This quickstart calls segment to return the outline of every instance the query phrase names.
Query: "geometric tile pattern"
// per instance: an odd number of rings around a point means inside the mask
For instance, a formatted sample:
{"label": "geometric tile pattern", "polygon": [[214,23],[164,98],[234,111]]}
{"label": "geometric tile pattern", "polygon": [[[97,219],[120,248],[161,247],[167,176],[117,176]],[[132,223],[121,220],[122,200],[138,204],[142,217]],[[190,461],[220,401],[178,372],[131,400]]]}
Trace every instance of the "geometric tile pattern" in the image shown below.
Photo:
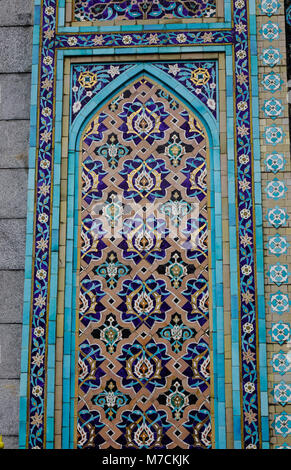
{"label": "geometric tile pattern", "polygon": [[[183,448],[211,448],[209,320],[208,299],[208,235],[206,146],[205,133],[195,116],[166,91],[145,77],[130,84],[103,107],[85,129],[82,151],[83,165],[80,283],[78,447],[102,447],[103,442],[116,448],[164,448],[169,445],[177,445]],[[172,202],[182,206],[188,203],[189,209],[179,221],[165,218],[163,208]],[[122,202],[120,210],[112,211],[109,221],[107,205],[118,199]],[[111,141],[118,150],[114,163],[108,156]],[[112,319],[104,329],[104,313],[109,311]],[[174,349],[166,330],[181,344]],[[176,316],[181,319],[172,330],[170,321]],[[121,217],[125,204],[128,212]],[[192,333],[184,335],[186,329]]]}
{"label": "geometric tile pattern", "polygon": [[282,314],[290,311],[289,310],[289,309],[291,301],[290,302],[288,294],[283,293],[279,291],[275,292],[277,293],[271,294],[269,304],[273,313]]}
{"label": "geometric tile pattern", "polygon": [[260,32],[263,38],[268,40],[271,41],[279,39],[280,33],[282,31],[278,24],[271,22],[273,21],[268,21],[267,23],[262,25]]}
{"label": "geometric tile pattern", "polygon": [[272,172],[275,174],[279,171],[283,171],[286,163],[286,159],[285,159],[283,154],[280,154],[276,152],[274,152],[270,154],[267,154],[265,161],[266,169],[268,172]]}
{"label": "geometric tile pattern", "polygon": [[272,365],[274,372],[275,372],[281,375],[284,375],[291,370],[291,361],[290,354],[286,353],[282,350],[277,353],[273,354],[273,357],[271,362],[269,363]]}
{"label": "geometric tile pattern", "polygon": [[270,225],[274,225],[273,226],[278,229],[281,226],[285,226],[287,223],[288,218],[289,220],[289,216],[286,211],[286,210],[278,206],[273,207],[275,208],[269,209],[268,209],[266,217]]}
{"label": "geometric tile pattern", "polygon": [[274,255],[278,257],[287,253],[287,248],[288,250],[289,244],[284,236],[283,238],[278,234],[274,235],[276,236],[269,237],[267,245],[268,250],[270,255]]}
{"label": "geometric tile pattern", "polygon": [[281,5],[282,4],[278,1],[280,0],[261,0],[260,4],[259,6],[263,14],[264,14],[270,17],[270,16],[275,15],[278,11],[278,10]]}
{"label": "geometric tile pattern", "polygon": [[288,272],[288,265],[283,265],[278,262],[276,265],[271,265],[269,271],[267,272],[267,276],[269,277],[271,282],[276,284],[279,286],[282,284],[286,284],[288,283],[288,279],[291,273]]}
{"label": "geometric tile pattern", "polygon": [[282,406],[284,406],[291,403],[291,385],[287,384],[283,381],[282,381],[278,384],[274,385],[274,390],[273,388],[272,394],[274,398],[274,402],[279,404]]}
{"label": "geometric tile pattern", "polygon": [[290,415],[285,412],[280,413],[282,414],[275,415],[275,419],[273,423],[272,422],[272,426],[275,430],[275,433],[285,438],[291,434],[291,415]]}

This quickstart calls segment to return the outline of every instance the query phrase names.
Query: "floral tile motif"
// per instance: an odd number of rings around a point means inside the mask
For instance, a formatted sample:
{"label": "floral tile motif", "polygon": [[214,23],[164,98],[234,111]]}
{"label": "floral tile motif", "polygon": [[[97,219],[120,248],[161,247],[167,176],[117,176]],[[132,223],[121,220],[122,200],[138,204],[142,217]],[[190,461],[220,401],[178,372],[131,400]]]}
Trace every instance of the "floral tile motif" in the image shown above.
{"label": "floral tile motif", "polygon": [[271,172],[275,174],[280,171],[283,171],[285,167],[286,163],[286,159],[285,159],[283,154],[278,153],[275,151],[272,153],[267,155],[265,160],[264,162],[266,166],[266,171]]}
{"label": "floral tile motif", "polygon": [[280,351],[279,353],[273,354],[273,358],[270,362],[273,368],[273,371],[280,374],[280,375],[284,375],[290,371],[291,369],[291,361],[290,354],[283,352],[285,351]]}
{"label": "floral tile motif", "polygon": [[275,93],[276,91],[281,90],[282,84],[284,83],[283,79],[281,79],[280,75],[272,71],[272,72],[263,75],[263,79],[261,82],[265,90],[272,92],[270,93]]}
{"label": "floral tile motif", "polygon": [[179,0],[175,1],[169,0],[121,0],[117,1],[107,0],[75,0],[75,20],[80,21],[111,21],[116,19],[121,20],[153,20],[157,19],[190,18],[213,17],[216,13],[216,0],[201,0],[189,1]]}
{"label": "floral tile motif", "polygon": [[277,40],[278,40],[282,31],[278,24],[274,23],[273,22],[269,20],[268,23],[262,25],[261,29],[259,31],[263,38],[270,41]]}
{"label": "floral tile motif", "polygon": [[277,178],[273,179],[275,180],[270,181],[267,185],[265,189],[268,198],[277,200],[285,197],[285,194],[288,189],[284,182],[285,181],[282,181]]}
{"label": "floral tile motif", "polygon": [[284,132],[282,127],[277,126],[273,125],[265,128],[265,132],[263,133],[264,139],[265,137],[266,144],[275,146],[282,143],[284,138],[286,134]]}
{"label": "floral tile motif", "polygon": [[286,226],[289,216],[286,211],[286,210],[278,206],[276,206],[273,208],[268,210],[267,213],[266,218],[270,225],[276,227],[274,228],[278,228],[282,226]]}
{"label": "floral tile motif", "polygon": [[268,304],[271,308],[272,313],[281,314],[279,315],[289,312],[289,310],[291,303],[288,294],[283,293],[279,291],[277,293],[273,294],[270,295],[270,300]]}
{"label": "floral tile motif", "polygon": [[210,44],[233,44],[233,30],[227,30],[224,31],[218,30],[207,31],[203,30],[185,30],[184,32],[174,31],[162,31],[159,33],[149,32],[135,33],[129,34],[128,32],[108,33],[95,33],[89,34],[85,33],[81,33],[75,36],[77,43],[72,45],[71,36],[64,34],[56,36],[56,46],[63,48],[79,48],[83,49],[90,48],[95,48],[100,46],[105,47],[143,46],[157,46],[197,44],[205,45]]}
{"label": "floral tile motif", "polygon": [[291,434],[291,415],[286,413],[285,411],[280,414],[276,415],[275,416],[274,423],[273,421],[272,426],[274,429],[276,434],[281,436],[285,438]]}
{"label": "floral tile motif", "polygon": [[[196,95],[209,109],[216,118],[217,112],[217,94],[216,75],[215,64],[212,62],[208,62],[199,62],[171,64],[158,63],[154,65],[168,74],[184,85],[187,89]],[[212,33],[204,33],[208,35]]]}
{"label": "floral tile motif", "polygon": [[290,327],[290,323],[279,322],[277,323],[272,323],[272,329],[268,332],[271,336],[273,342],[279,343],[281,345],[284,343],[289,341],[290,339],[291,332]]}
{"label": "floral tile motif", "polygon": [[271,98],[273,99],[265,100],[264,105],[262,108],[267,118],[275,119],[281,116],[284,109],[284,107],[282,104],[282,100],[277,100],[279,99]]}
{"label": "floral tile motif", "polygon": [[267,271],[267,276],[269,277],[271,282],[274,283],[279,286],[283,284],[287,284],[288,283],[289,275],[291,274],[288,270],[288,265],[282,265],[282,264],[278,262],[277,264],[273,265],[271,265],[268,272]]}
{"label": "floral tile motif", "polygon": [[282,55],[279,49],[271,47],[263,49],[262,54],[260,58],[265,66],[273,67],[280,64],[283,56]]}
{"label": "floral tile motif", "polygon": [[71,121],[73,122],[79,113],[88,102],[117,76],[134,66],[131,64],[125,64],[111,65],[105,64],[103,65],[74,65],[72,71],[72,112]]}
{"label": "floral tile motif", "polygon": [[283,381],[282,380],[279,384],[275,384],[274,387],[273,391],[270,393],[272,394],[274,398],[274,402],[282,406],[284,406],[291,403],[291,385],[287,384]]}
{"label": "floral tile motif", "polygon": [[[211,448],[210,387],[210,362],[208,318],[208,234],[206,144],[205,131],[194,114],[173,94],[143,73],[106,100],[89,122],[82,137],[82,186],[81,213],[80,282],[88,281],[88,292],[79,289],[81,307],[79,314],[79,349],[87,354],[80,357],[77,444],[79,448],[98,447],[103,430],[92,437],[90,425],[83,423],[84,404],[93,417],[97,407],[111,423],[106,427],[113,437],[116,427],[120,433],[112,441],[123,447],[148,448],[164,448],[178,443],[175,433],[182,429],[183,433],[180,443],[183,447]],[[188,240],[181,229],[174,237],[170,218],[161,217],[163,207],[169,208],[171,202],[181,203],[183,214],[190,215],[193,205],[198,203],[199,242],[191,235],[197,230],[196,219],[187,218]],[[191,62],[186,70],[191,84],[191,80],[206,84],[211,80],[211,68],[193,67]],[[99,339],[94,362],[87,359],[89,343],[95,346]],[[112,312],[101,325],[100,313],[107,309]],[[89,329],[83,312],[89,309],[91,313]],[[104,217],[95,219],[101,204]],[[143,408],[135,408],[137,393]],[[130,208],[121,221],[119,216],[126,207]],[[92,286],[88,279],[97,279],[99,286]],[[154,408],[153,403],[163,404],[162,410]],[[90,83],[92,70],[88,68],[86,74]],[[187,241],[187,249],[176,251]],[[119,207],[114,194],[123,202]],[[183,69],[183,64],[174,64],[178,68]],[[182,200],[181,188],[185,188]],[[92,219],[96,223],[92,231]],[[173,225],[179,223],[176,217]]]}
{"label": "floral tile motif", "polygon": [[287,253],[287,248],[288,250],[289,244],[285,237],[278,235],[280,234],[275,234],[277,235],[268,238],[268,240],[267,247],[270,255],[274,255],[278,257],[282,255]]}
{"label": "floral tile motif", "polygon": [[[217,118],[217,97],[216,74],[216,63],[212,61],[194,61],[189,63],[176,63],[172,64],[154,63],[153,65],[173,77],[178,83],[182,83],[186,88],[197,96],[208,108],[213,115]],[[72,69],[72,110],[71,121],[73,122],[86,104],[115,78],[132,68],[133,64],[128,63],[115,65],[102,64],[98,65],[91,64],[81,65],[74,65]],[[117,102],[112,102],[111,106],[116,106]],[[172,106],[175,107],[175,101],[173,100]]]}
{"label": "floral tile motif", "polygon": [[277,0],[262,0],[259,6],[263,14],[265,14],[270,17],[275,14],[279,12],[278,11],[281,5],[279,1]]}

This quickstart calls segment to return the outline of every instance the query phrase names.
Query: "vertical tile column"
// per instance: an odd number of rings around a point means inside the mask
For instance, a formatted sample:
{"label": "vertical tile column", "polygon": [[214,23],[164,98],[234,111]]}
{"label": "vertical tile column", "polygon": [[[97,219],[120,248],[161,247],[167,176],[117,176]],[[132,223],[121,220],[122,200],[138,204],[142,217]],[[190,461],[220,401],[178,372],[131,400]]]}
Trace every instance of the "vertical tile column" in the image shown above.
{"label": "vertical tile column", "polygon": [[260,113],[262,190],[263,208],[265,279],[266,307],[268,376],[270,448],[291,448],[291,393],[290,378],[291,366],[290,343],[290,317],[289,313],[290,303],[290,263],[291,259],[290,238],[290,220],[288,215],[291,205],[290,183],[291,179],[290,168],[289,125],[287,95],[287,79],[285,29],[284,2],[276,0],[259,0],[257,8],[257,30],[259,74],[259,99]]}

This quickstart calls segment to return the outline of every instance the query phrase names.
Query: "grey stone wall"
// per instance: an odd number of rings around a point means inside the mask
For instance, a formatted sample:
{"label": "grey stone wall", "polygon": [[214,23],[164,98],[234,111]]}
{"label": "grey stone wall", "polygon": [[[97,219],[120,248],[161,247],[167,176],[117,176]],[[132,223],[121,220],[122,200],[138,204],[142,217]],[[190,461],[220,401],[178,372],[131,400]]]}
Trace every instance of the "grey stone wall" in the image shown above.
{"label": "grey stone wall", "polygon": [[32,38],[32,22],[33,0],[0,0],[0,432],[3,436],[5,448],[18,448],[19,390],[21,333],[24,270],[26,207],[27,175],[29,136],[30,82]]}

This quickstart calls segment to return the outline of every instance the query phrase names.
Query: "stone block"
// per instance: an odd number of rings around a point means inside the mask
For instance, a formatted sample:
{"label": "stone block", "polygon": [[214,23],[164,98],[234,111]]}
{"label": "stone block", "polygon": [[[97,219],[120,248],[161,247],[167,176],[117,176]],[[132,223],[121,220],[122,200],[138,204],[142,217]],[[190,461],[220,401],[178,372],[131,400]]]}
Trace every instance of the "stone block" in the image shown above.
{"label": "stone block", "polygon": [[4,435],[3,437],[4,447],[5,445],[5,450],[14,449],[19,449],[19,440],[18,436],[10,436]]}
{"label": "stone block", "polygon": [[[19,379],[20,375],[21,343],[21,332],[22,328],[21,325],[13,324],[1,324],[0,331],[0,379]],[[2,405],[1,401],[0,399],[1,407]]]}
{"label": "stone block", "polygon": [[24,25],[24,26],[32,24],[32,20],[33,0],[0,0],[0,26],[5,26]]}
{"label": "stone block", "polygon": [[17,168],[21,167],[28,168],[29,135],[30,124],[28,120],[18,120],[16,121],[0,121],[0,133],[1,137],[0,142],[0,168]]}
{"label": "stone block", "polygon": [[24,271],[0,271],[0,324],[5,323],[22,323],[22,308],[23,300],[24,278]]}
{"label": "stone block", "polygon": [[15,438],[18,434],[19,407],[19,380],[0,380],[0,412],[1,434],[4,436],[8,435],[14,436],[13,441],[11,439],[7,440],[3,437],[3,441],[6,449],[11,447],[7,446],[13,442],[15,446]]}
{"label": "stone block", "polygon": [[25,251],[25,243],[26,223],[26,219],[0,219],[0,269],[13,270],[18,269],[24,269]]}
{"label": "stone block", "polygon": [[[9,27],[9,28],[0,28],[0,73],[7,73],[28,72],[31,70],[32,58],[32,27]],[[0,9],[1,7],[1,1],[0,3]]]}
{"label": "stone block", "polygon": [[25,218],[26,214],[27,179],[27,170],[23,169],[2,169],[0,172],[0,218]]}
{"label": "stone block", "polygon": [[28,73],[23,73],[19,74],[4,74],[0,75],[0,120],[14,120],[12,119],[22,120],[29,119],[30,113],[30,85],[31,75]]}
{"label": "stone block", "polygon": [[5,449],[7,450],[12,449],[19,449],[18,436],[3,436],[4,448]]}

